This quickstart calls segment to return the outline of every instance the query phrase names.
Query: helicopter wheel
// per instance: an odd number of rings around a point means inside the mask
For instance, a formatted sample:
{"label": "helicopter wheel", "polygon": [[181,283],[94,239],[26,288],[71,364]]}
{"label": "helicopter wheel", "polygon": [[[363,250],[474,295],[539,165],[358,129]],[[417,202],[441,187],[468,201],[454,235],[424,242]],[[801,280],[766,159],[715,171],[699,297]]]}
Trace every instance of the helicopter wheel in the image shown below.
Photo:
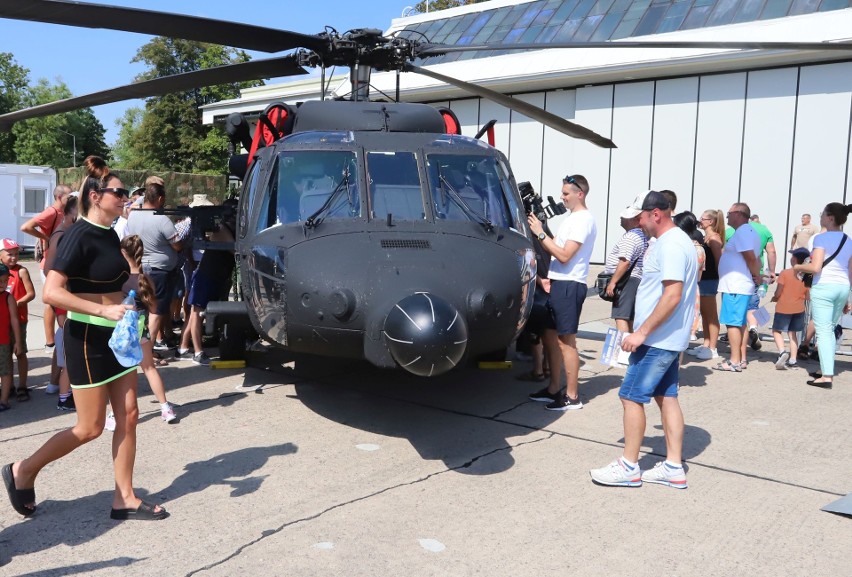
{"label": "helicopter wheel", "polygon": [[219,330],[219,355],[221,360],[244,360],[247,358],[246,351],[246,331],[225,323]]}

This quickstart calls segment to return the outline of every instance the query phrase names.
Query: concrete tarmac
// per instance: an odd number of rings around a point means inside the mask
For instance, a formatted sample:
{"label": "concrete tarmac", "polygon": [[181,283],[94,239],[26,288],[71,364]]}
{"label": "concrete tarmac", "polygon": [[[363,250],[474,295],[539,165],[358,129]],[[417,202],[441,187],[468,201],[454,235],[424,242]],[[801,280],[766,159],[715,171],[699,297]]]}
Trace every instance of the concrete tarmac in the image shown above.
{"label": "concrete tarmac", "polygon": [[[144,377],[140,376],[138,446],[134,481],[141,497],[166,506],[172,517],[158,522],[109,520],[113,482],[109,432],[44,469],[37,481],[38,512],[24,520],[0,493],[0,576],[233,576],[326,575],[371,576],[563,575],[704,576],[852,575],[852,518],[821,512],[820,508],[852,491],[852,384],[849,357],[840,357],[833,391],[806,386],[807,371],[819,368],[813,360],[794,370],[775,370],[775,344],[765,339],[761,353],[749,352],[750,367],[740,375],[711,370],[716,362],[687,360],[681,372],[681,401],[686,418],[685,449],[689,488],[683,491],[648,484],[639,488],[605,488],[592,484],[588,470],[603,466],[622,453],[622,409],[617,393],[624,370],[599,364],[603,330],[608,324],[609,304],[589,296],[579,343],[584,365],[581,374],[582,410],[558,414],[525,397],[541,385],[514,379],[531,365],[516,361],[510,370],[463,369],[428,381],[358,363],[322,359],[288,362],[273,354],[260,361],[271,369],[213,370],[180,360],[161,369],[170,400],[178,406],[179,424],[165,425]],[[0,465],[28,456],[53,434],[75,423],[75,414],[56,411],[56,397],[44,394],[50,360],[44,353],[39,298],[30,307],[29,335],[32,399],[0,414]],[[657,407],[650,407],[641,463],[645,469],[664,458],[665,446]]]}

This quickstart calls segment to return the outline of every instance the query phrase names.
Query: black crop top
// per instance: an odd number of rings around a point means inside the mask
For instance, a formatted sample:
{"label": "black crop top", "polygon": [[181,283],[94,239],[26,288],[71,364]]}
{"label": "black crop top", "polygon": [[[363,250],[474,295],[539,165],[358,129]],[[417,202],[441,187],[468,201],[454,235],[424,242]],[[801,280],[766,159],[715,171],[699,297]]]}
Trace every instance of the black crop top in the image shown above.
{"label": "black crop top", "polygon": [[81,293],[104,294],[121,291],[123,283],[129,279],[129,266],[121,252],[119,239],[113,229],[99,226],[81,217],[61,238],[56,249],[56,258],[53,269],[68,276],[67,289],[72,293]]}

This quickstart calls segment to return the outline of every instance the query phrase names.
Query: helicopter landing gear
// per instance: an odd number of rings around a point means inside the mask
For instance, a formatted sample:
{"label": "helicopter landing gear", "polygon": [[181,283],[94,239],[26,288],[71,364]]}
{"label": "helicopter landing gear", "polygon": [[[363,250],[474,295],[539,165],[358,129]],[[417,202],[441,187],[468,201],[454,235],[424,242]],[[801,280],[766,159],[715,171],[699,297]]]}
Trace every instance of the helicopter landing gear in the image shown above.
{"label": "helicopter landing gear", "polygon": [[248,331],[233,324],[226,323],[221,326],[219,330],[219,355],[221,360],[246,360],[247,356],[247,345]]}

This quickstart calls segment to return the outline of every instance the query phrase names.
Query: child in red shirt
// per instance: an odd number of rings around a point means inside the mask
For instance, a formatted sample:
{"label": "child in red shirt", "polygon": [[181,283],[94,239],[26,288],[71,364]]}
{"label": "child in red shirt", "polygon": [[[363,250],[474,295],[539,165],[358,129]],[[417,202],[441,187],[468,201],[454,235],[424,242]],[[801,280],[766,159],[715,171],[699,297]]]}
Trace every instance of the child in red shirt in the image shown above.
{"label": "child in red shirt", "polygon": [[17,305],[17,314],[20,330],[20,337],[14,341],[21,344],[20,350],[16,353],[18,364],[18,385],[16,391],[16,401],[21,402],[29,400],[29,393],[27,385],[28,367],[26,336],[26,330],[28,319],[28,303],[35,298],[35,290],[28,271],[18,263],[20,249],[17,242],[9,238],[5,238],[0,241],[0,263],[4,264],[9,270],[10,276],[6,290],[14,297]]}
{"label": "child in red shirt", "polygon": [[19,353],[21,338],[19,327],[16,302],[12,295],[6,291],[10,276],[9,268],[0,263],[0,413],[10,408],[8,401],[13,384],[12,365],[12,352]]}
{"label": "child in red shirt", "polygon": [[[781,272],[777,279],[777,288],[771,301],[776,303],[775,314],[772,327],[774,340],[779,351],[779,355],[775,365],[778,370],[795,367],[797,358],[788,351],[798,351],[798,343],[797,334],[804,329],[804,320],[805,302],[808,297],[808,290],[796,272],[791,267]],[[790,262],[791,266],[804,263],[811,255],[806,248],[798,248],[790,251],[791,257]],[[790,344],[789,350],[784,346],[783,331],[787,331]]]}

